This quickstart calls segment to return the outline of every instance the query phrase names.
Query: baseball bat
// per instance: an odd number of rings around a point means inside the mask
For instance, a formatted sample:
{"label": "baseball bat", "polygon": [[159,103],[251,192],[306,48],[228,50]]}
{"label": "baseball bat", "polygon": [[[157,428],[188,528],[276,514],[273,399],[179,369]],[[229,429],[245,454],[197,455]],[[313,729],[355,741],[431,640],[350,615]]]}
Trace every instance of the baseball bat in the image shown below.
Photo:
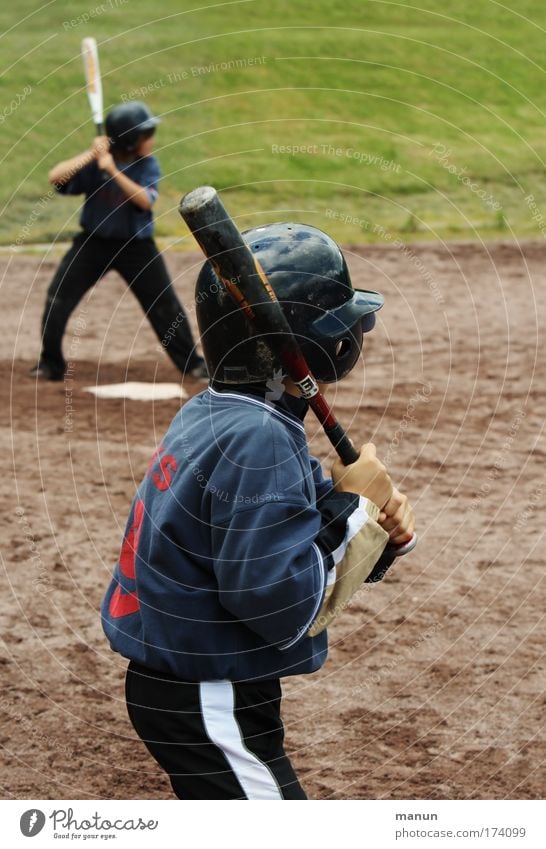
{"label": "baseball bat", "polygon": [[103,108],[103,96],[97,44],[95,38],[87,37],[82,40],[81,48],[86,84],[86,89],[93,119],[96,129],[97,135],[104,135]]}
{"label": "baseball bat", "polygon": [[[87,37],[82,40],[81,48],[84,71],[86,82],[86,89],[93,119],[95,125],[96,135],[100,136],[104,135],[105,130],[103,116],[103,95],[97,44],[95,39],[91,37]],[[104,171],[99,171],[104,180],[109,180],[109,174]]]}
{"label": "baseball bat", "polygon": [[[317,417],[331,443],[346,466],[358,460],[358,453],[324,397],[320,391],[276,296],[264,272],[213,187],[203,186],[188,193],[181,200],[179,211],[216,273],[236,303],[259,331],[268,335],[272,333],[279,358],[284,368]],[[390,554],[398,556],[408,552],[417,544],[415,535],[410,541],[399,546],[389,546]]]}

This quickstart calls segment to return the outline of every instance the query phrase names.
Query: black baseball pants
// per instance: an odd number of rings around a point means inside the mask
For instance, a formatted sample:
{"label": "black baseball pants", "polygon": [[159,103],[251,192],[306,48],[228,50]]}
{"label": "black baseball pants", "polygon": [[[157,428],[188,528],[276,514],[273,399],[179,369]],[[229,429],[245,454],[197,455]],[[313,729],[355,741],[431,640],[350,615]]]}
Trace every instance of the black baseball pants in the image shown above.
{"label": "black baseball pants", "polygon": [[129,716],[136,731],[152,755],[169,776],[174,792],[178,798],[186,800],[301,800],[306,798],[283,747],[284,730],[280,714],[281,687],[278,679],[255,683],[234,683],[229,681],[185,682],[139,665],[132,661],[129,666],[126,679],[126,697]]}
{"label": "black baseball pants", "polygon": [[70,316],[86,293],[110,270],[116,270],[124,279],[137,299],[169,356],[182,373],[202,364],[202,358],[198,355],[186,314],[173,288],[165,263],[152,238],[124,240],[108,239],[82,232],[75,238],[72,246],[64,256],[49,287],[42,322],[42,352],[39,361],[47,365],[55,377],[62,378],[66,365],[62,351],[62,339]]}

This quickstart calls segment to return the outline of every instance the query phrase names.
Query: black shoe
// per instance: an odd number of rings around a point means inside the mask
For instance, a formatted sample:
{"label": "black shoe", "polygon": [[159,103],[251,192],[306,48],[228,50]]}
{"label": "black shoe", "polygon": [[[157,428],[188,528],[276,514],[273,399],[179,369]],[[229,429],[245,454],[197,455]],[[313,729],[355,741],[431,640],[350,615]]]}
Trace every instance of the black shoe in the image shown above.
{"label": "black shoe", "polygon": [[62,381],[64,377],[64,373],[53,369],[46,363],[39,363],[28,372],[30,376],[38,380]]}
{"label": "black shoe", "polygon": [[209,379],[209,374],[205,362],[202,362],[201,364],[187,371],[185,374],[199,381],[206,382],[208,383]]}

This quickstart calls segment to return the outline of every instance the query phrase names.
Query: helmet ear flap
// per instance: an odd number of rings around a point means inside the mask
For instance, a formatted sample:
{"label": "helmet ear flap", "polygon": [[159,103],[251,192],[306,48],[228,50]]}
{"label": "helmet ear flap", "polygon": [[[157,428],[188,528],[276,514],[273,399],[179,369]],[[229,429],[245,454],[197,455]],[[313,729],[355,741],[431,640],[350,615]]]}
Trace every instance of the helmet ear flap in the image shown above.
{"label": "helmet ear flap", "polygon": [[313,371],[315,378],[322,383],[332,383],[342,379],[355,367],[361,352],[363,339],[362,323],[358,321],[350,328],[342,328],[336,337],[320,337],[314,335],[306,340],[302,345],[302,350]]}
{"label": "helmet ear flap", "polygon": [[336,343],[335,350],[336,359],[339,360],[343,359],[349,352],[351,348],[351,340],[347,337],[345,337]]}

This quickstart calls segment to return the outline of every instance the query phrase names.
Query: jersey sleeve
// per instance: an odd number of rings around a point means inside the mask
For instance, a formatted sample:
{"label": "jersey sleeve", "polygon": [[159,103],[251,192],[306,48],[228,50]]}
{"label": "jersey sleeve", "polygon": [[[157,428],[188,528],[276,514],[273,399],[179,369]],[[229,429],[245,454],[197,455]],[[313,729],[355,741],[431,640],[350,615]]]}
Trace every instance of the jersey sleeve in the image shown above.
{"label": "jersey sleeve", "polygon": [[147,156],[142,159],[140,163],[143,166],[140,172],[136,177],[130,177],[145,188],[152,204],[157,200],[159,192],[159,184],[161,177],[161,173],[158,160],[153,156]]}
{"label": "jersey sleeve", "polygon": [[79,171],[69,180],[63,184],[56,184],[55,187],[58,193],[65,195],[91,194],[100,184],[99,170],[96,162],[91,162]]}
{"label": "jersey sleeve", "polygon": [[320,461],[315,457],[311,455],[310,457],[310,461],[314,484],[316,492],[317,503],[321,502],[321,499],[333,490],[333,484],[331,478],[324,478],[322,467]]}

